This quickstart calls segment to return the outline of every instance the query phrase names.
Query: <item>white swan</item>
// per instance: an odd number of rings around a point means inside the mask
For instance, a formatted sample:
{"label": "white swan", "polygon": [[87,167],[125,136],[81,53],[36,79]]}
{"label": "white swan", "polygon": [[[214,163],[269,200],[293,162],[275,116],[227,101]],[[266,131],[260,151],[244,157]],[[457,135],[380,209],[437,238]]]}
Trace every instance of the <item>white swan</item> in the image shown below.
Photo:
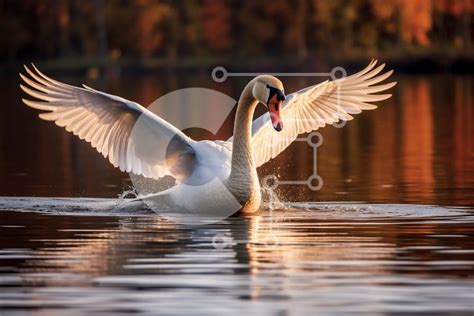
{"label": "white swan", "polygon": [[[377,108],[372,102],[388,99],[392,94],[373,94],[392,88],[397,82],[379,84],[392,74],[392,70],[379,75],[385,64],[376,67],[377,61],[373,59],[365,69],[353,75],[333,81],[326,81],[291,94],[285,97],[283,85],[279,79],[269,75],[258,75],[246,85],[240,97],[234,124],[234,136],[226,141],[194,141],[172,125],[137,103],[84,86],[76,87],[52,79],[43,74],[33,65],[32,70],[24,66],[30,77],[19,74],[27,86],[20,85],[22,90],[40,101],[22,100],[27,106],[48,112],[39,114],[40,119],[52,121],[88,142],[114,165],[121,170],[157,179],[169,174],[177,179],[175,187],[155,195],[160,201],[182,209],[194,211],[213,209],[218,212],[224,208],[234,211],[255,212],[261,204],[260,184],[255,169],[278,155],[300,134],[309,132],[341,120],[352,120],[350,115]],[[141,135],[148,139],[147,146],[140,145],[130,134],[139,117],[147,122]],[[268,108],[267,113],[253,121],[254,110],[260,102]],[[167,155],[165,159],[153,155],[154,149],[167,145]]]}

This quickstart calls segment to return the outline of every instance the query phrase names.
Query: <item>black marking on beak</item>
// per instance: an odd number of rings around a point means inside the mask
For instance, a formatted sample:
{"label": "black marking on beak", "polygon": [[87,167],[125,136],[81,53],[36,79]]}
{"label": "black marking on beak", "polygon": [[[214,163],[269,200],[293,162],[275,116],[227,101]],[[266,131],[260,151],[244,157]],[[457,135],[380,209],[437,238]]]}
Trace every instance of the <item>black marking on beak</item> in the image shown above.
{"label": "black marking on beak", "polygon": [[281,123],[277,123],[277,125],[273,128],[277,131],[280,132],[282,129],[282,124]]}
{"label": "black marking on beak", "polygon": [[270,93],[268,98],[267,103],[267,105],[272,98],[272,97],[276,95],[278,101],[283,101],[287,98],[286,97],[283,91],[277,88],[271,86],[267,84],[267,88],[268,88]]}
{"label": "black marking on beak", "polygon": [[283,129],[283,123],[280,116],[280,110],[282,103],[285,99],[285,96],[282,90],[266,85],[269,90],[269,97],[267,101],[267,108],[269,112],[272,124],[275,130],[279,132]]}

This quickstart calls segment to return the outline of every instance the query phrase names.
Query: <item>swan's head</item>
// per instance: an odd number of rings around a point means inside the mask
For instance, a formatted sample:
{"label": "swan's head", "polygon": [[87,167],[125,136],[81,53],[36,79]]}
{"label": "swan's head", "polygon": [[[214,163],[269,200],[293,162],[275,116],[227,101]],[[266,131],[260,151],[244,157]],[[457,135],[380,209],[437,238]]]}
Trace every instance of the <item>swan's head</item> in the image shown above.
{"label": "swan's head", "polygon": [[283,123],[280,114],[282,103],[285,99],[284,89],[283,85],[281,81],[275,77],[268,75],[261,75],[256,77],[253,89],[253,94],[254,98],[266,106],[269,112],[273,126],[276,131],[281,131],[283,128]]}

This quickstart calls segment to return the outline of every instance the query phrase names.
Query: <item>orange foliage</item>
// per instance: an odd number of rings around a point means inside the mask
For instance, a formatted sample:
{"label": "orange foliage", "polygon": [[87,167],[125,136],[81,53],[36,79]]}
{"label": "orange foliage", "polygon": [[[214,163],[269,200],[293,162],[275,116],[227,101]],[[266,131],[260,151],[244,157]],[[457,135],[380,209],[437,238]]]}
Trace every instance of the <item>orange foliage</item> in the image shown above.
{"label": "orange foliage", "polygon": [[331,54],[340,52],[349,53],[360,51],[372,57],[374,51],[415,46],[430,46],[433,50],[449,48],[463,53],[472,49],[474,0],[271,0],[234,1],[226,0],[173,1],[156,0],[58,1],[51,0],[35,1],[12,1],[0,0],[0,32],[16,36],[4,36],[0,52],[0,59],[19,60],[29,57],[54,58],[60,56],[70,57],[106,55],[101,51],[107,49],[109,54],[117,52],[124,57],[201,57],[206,54],[227,52],[236,56],[265,55],[307,58],[316,52]]}
{"label": "orange foliage", "polygon": [[385,27],[388,32],[392,33],[396,33],[396,25],[394,17],[397,9],[396,5],[391,2],[383,0],[371,0],[372,10],[374,14],[382,23]]}
{"label": "orange foliage", "polygon": [[166,4],[165,4],[150,0],[139,0],[135,2],[136,10],[136,27],[135,31],[137,48],[143,57],[149,57],[162,46],[164,39],[164,32],[160,29],[160,25],[172,14],[172,9]]}
{"label": "orange foliage", "polygon": [[431,11],[432,9],[430,1],[422,0],[398,0],[401,11],[401,34],[402,38],[405,43],[417,43],[425,46],[429,44],[428,33],[430,31],[432,24]]}
{"label": "orange foliage", "polygon": [[216,51],[225,51],[232,47],[233,44],[231,30],[231,13],[229,8],[227,2],[218,0],[207,0],[203,2],[202,15],[203,38],[206,44],[212,49]]}
{"label": "orange foliage", "polygon": [[392,32],[395,31],[395,25],[398,24],[398,29],[399,35],[404,43],[409,44],[419,44],[425,46],[429,44],[428,34],[432,26],[432,8],[431,1],[423,0],[397,0],[393,1],[375,0],[371,0],[372,11],[382,24],[387,26],[387,30]]}

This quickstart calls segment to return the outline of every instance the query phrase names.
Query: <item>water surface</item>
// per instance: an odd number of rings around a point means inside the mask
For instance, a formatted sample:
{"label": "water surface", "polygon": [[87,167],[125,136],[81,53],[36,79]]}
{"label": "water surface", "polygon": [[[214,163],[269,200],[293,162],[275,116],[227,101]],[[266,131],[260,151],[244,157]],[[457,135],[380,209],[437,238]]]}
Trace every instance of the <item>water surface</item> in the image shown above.
{"label": "water surface", "polygon": [[[472,97],[473,76],[398,76],[393,98],[381,104],[378,110],[364,113],[341,129],[328,127],[321,130],[324,142],[318,150],[318,172],[324,180],[324,187],[316,193],[303,185],[281,185],[276,191],[282,203],[273,198],[266,202],[268,207],[251,216],[230,218],[215,224],[193,228],[177,225],[146,209],[112,210],[108,207],[131,184],[128,176],[115,169],[90,147],[49,122],[38,121],[35,111],[20,105],[20,94],[16,79],[3,79],[0,136],[0,197],[0,204],[0,309],[2,315],[92,315],[125,314],[210,315],[255,313],[277,315],[355,313],[365,314],[414,313],[471,315],[474,310],[474,137]],[[246,79],[217,84],[212,81],[208,73],[189,76],[152,75],[132,77],[108,75],[104,81],[84,80],[89,85],[146,104],[174,89],[198,86],[216,89],[237,98]],[[305,180],[312,172],[312,148],[300,141],[259,171],[261,177],[273,173],[283,180]],[[230,116],[216,136],[201,130],[188,130],[196,138],[228,138],[231,134],[233,120]],[[286,90],[291,91],[309,85],[314,79],[285,79]],[[56,74],[58,78],[77,85],[84,79]]]}
{"label": "water surface", "polygon": [[[144,211],[116,214],[99,208],[111,200],[73,199],[58,200],[44,199],[8,199],[0,202],[25,210],[32,210],[40,213],[1,211],[2,235],[0,242],[0,304],[6,314],[18,312],[74,315],[127,313],[152,314],[188,314],[219,315],[225,313],[290,314],[359,313],[417,312],[436,313],[455,312],[468,314],[473,311],[474,293],[474,213],[471,209],[405,205],[382,205],[326,203],[292,203],[283,205],[283,210],[266,211],[252,216],[230,218],[216,224],[191,229],[176,225]],[[94,210],[82,208],[92,202],[97,206]]]}

